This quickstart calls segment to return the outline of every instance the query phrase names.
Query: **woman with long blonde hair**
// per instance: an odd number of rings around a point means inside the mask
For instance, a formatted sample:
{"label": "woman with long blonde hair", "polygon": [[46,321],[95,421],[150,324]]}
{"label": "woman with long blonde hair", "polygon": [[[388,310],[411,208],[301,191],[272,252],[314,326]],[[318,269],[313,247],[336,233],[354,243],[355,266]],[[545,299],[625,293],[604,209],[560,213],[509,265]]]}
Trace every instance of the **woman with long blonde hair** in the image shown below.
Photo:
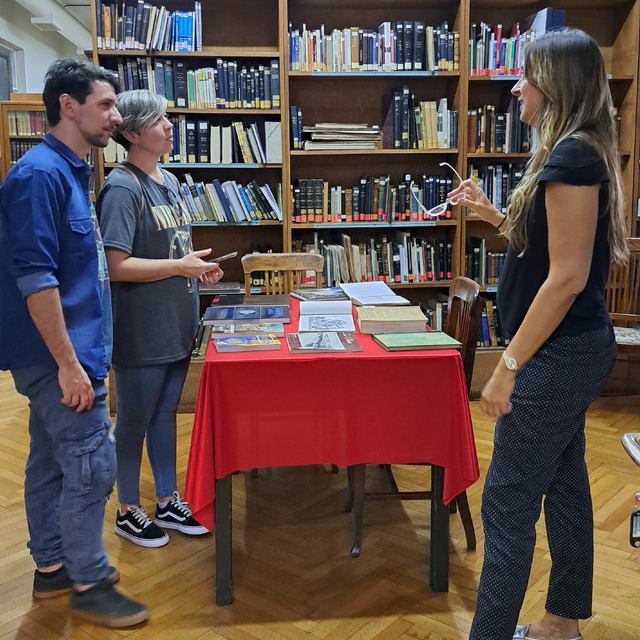
{"label": "woman with long blonde hair", "polygon": [[[498,291],[498,308],[502,329],[510,341],[481,396],[481,409],[497,420],[493,456],[484,487],[482,513],[485,535],[485,555],[470,640],[581,640],[578,621],[591,615],[593,568],[593,518],[585,455],[585,409],[599,394],[615,363],[615,340],[604,300],[610,260],[621,264],[627,257],[620,161],[613,107],[603,59],[595,41],[581,30],[568,29],[546,33],[526,47],[524,73],[511,92],[521,102],[521,120],[535,128],[535,143],[522,180],[513,192],[506,217],[493,207],[478,185],[468,180],[448,195],[494,225],[510,241]],[[516,626],[526,590],[543,498],[548,541],[552,564],[544,616],[535,624]]]}

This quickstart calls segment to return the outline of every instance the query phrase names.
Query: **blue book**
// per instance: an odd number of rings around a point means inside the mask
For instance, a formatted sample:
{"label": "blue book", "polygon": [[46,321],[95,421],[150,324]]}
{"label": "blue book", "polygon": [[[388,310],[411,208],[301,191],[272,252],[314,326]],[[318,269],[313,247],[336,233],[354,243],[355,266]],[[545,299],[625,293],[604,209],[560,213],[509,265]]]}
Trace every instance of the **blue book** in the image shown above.
{"label": "blue book", "polygon": [[280,350],[280,342],[277,337],[271,336],[253,335],[255,336],[226,336],[214,337],[213,339],[216,350],[221,353],[244,351]]}

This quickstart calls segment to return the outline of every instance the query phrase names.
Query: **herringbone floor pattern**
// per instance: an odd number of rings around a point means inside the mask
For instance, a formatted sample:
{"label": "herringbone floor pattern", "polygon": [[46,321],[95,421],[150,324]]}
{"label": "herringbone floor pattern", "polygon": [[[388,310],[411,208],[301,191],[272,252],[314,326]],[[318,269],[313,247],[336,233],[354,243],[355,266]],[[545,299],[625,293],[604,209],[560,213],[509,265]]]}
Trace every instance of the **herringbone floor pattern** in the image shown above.
{"label": "herringbone floor pattern", "polygon": [[[235,604],[219,609],[213,602],[213,538],[188,539],[176,533],[167,548],[146,550],[116,538],[112,532],[115,507],[113,500],[108,508],[104,535],[111,561],[121,569],[123,589],[150,605],[153,620],[145,626],[127,631],[112,631],[68,620],[65,598],[37,603],[30,596],[33,567],[25,543],[27,536],[22,497],[24,461],[27,453],[27,404],[15,392],[8,374],[0,374],[0,590],[0,638],[104,640],[116,639],[217,640],[369,640],[458,640],[467,637],[482,558],[482,539],[479,514],[482,480],[468,492],[479,535],[479,551],[467,554],[458,515],[451,517],[451,582],[448,594],[432,594],[425,585],[428,530],[427,506],[421,502],[367,502],[363,554],[358,560],[349,556],[350,518],[342,512],[345,469],[335,475],[321,467],[266,470],[256,480],[243,473],[234,477],[234,534]],[[594,616],[584,627],[585,640],[638,640],[640,636],[640,553],[628,545],[628,521],[634,491],[640,488],[640,470],[627,458],[618,441],[624,431],[640,431],[640,405],[637,399],[597,401],[588,417],[588,450],[597,532]],[[542,612],[549,559],[541,522],[530,586],[521,619],[532,620]],[[475,403],[472,408],[481,468],[484,477],[492,449],[493,423],[481,416]],[[181,415],[179,423],[179,460],[180,482],[184,477],[192,415]],[[425,485],[426,469],[401,467],[396,475],[403,488]],[[145,506],[151,508],[153,491],[149,469],[145,464],[142,483]],[[368,487],[384,481],[377,468],[371,467]]]}

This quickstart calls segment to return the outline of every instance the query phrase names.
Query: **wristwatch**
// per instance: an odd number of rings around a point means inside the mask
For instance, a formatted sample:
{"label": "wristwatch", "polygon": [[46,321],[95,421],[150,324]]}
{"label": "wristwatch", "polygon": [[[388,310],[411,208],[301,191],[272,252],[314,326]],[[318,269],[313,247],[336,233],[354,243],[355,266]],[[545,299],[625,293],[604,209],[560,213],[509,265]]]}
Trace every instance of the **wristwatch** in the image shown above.
{"label": "wristwatch", "polygon": [[508,370],[515,372],[519,370],[520,368],[516,359],[511,356],[507,354],[506,350],[502,352],[502,358]]}

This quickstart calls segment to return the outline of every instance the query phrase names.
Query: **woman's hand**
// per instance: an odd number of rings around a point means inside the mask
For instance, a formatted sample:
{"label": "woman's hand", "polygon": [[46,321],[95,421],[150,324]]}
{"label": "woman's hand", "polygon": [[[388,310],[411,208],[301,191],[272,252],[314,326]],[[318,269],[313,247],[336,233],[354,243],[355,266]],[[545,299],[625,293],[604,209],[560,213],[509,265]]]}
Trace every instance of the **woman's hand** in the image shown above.
{"label": "woman's hand", "polygon": [[494,207],[478,184],[471,179],[466,179],[458,187],[447,194],[448,199],[452,200],[454,204],[468,207],[484,220],[496,226],[503,220],[503,215]]}
{"label": "woman's hand", "polygon": [[210,263],[214,268],[200,276],[200,282],[207,285],[216,283],[221,280],[224,274],[223,270],[218,266],[218,263]]}
{"label": "woman's hand", "polygon": [[491,377],[483,389],[481,394],[480,407],[483,412],[490,417],[496,418],[511,412],[511,398],[515,383],[515,372],[508,370],[501,360],[494,370]]}
{"label": "woman's hand", "polygon": [[185,255],[176,261],[178,275],[188,278],[200,278],[210,272],[214,272],[221,271],[217,263],[206,262],[202,258],[210,254],[212,250],[210,248],[192,252]]}

